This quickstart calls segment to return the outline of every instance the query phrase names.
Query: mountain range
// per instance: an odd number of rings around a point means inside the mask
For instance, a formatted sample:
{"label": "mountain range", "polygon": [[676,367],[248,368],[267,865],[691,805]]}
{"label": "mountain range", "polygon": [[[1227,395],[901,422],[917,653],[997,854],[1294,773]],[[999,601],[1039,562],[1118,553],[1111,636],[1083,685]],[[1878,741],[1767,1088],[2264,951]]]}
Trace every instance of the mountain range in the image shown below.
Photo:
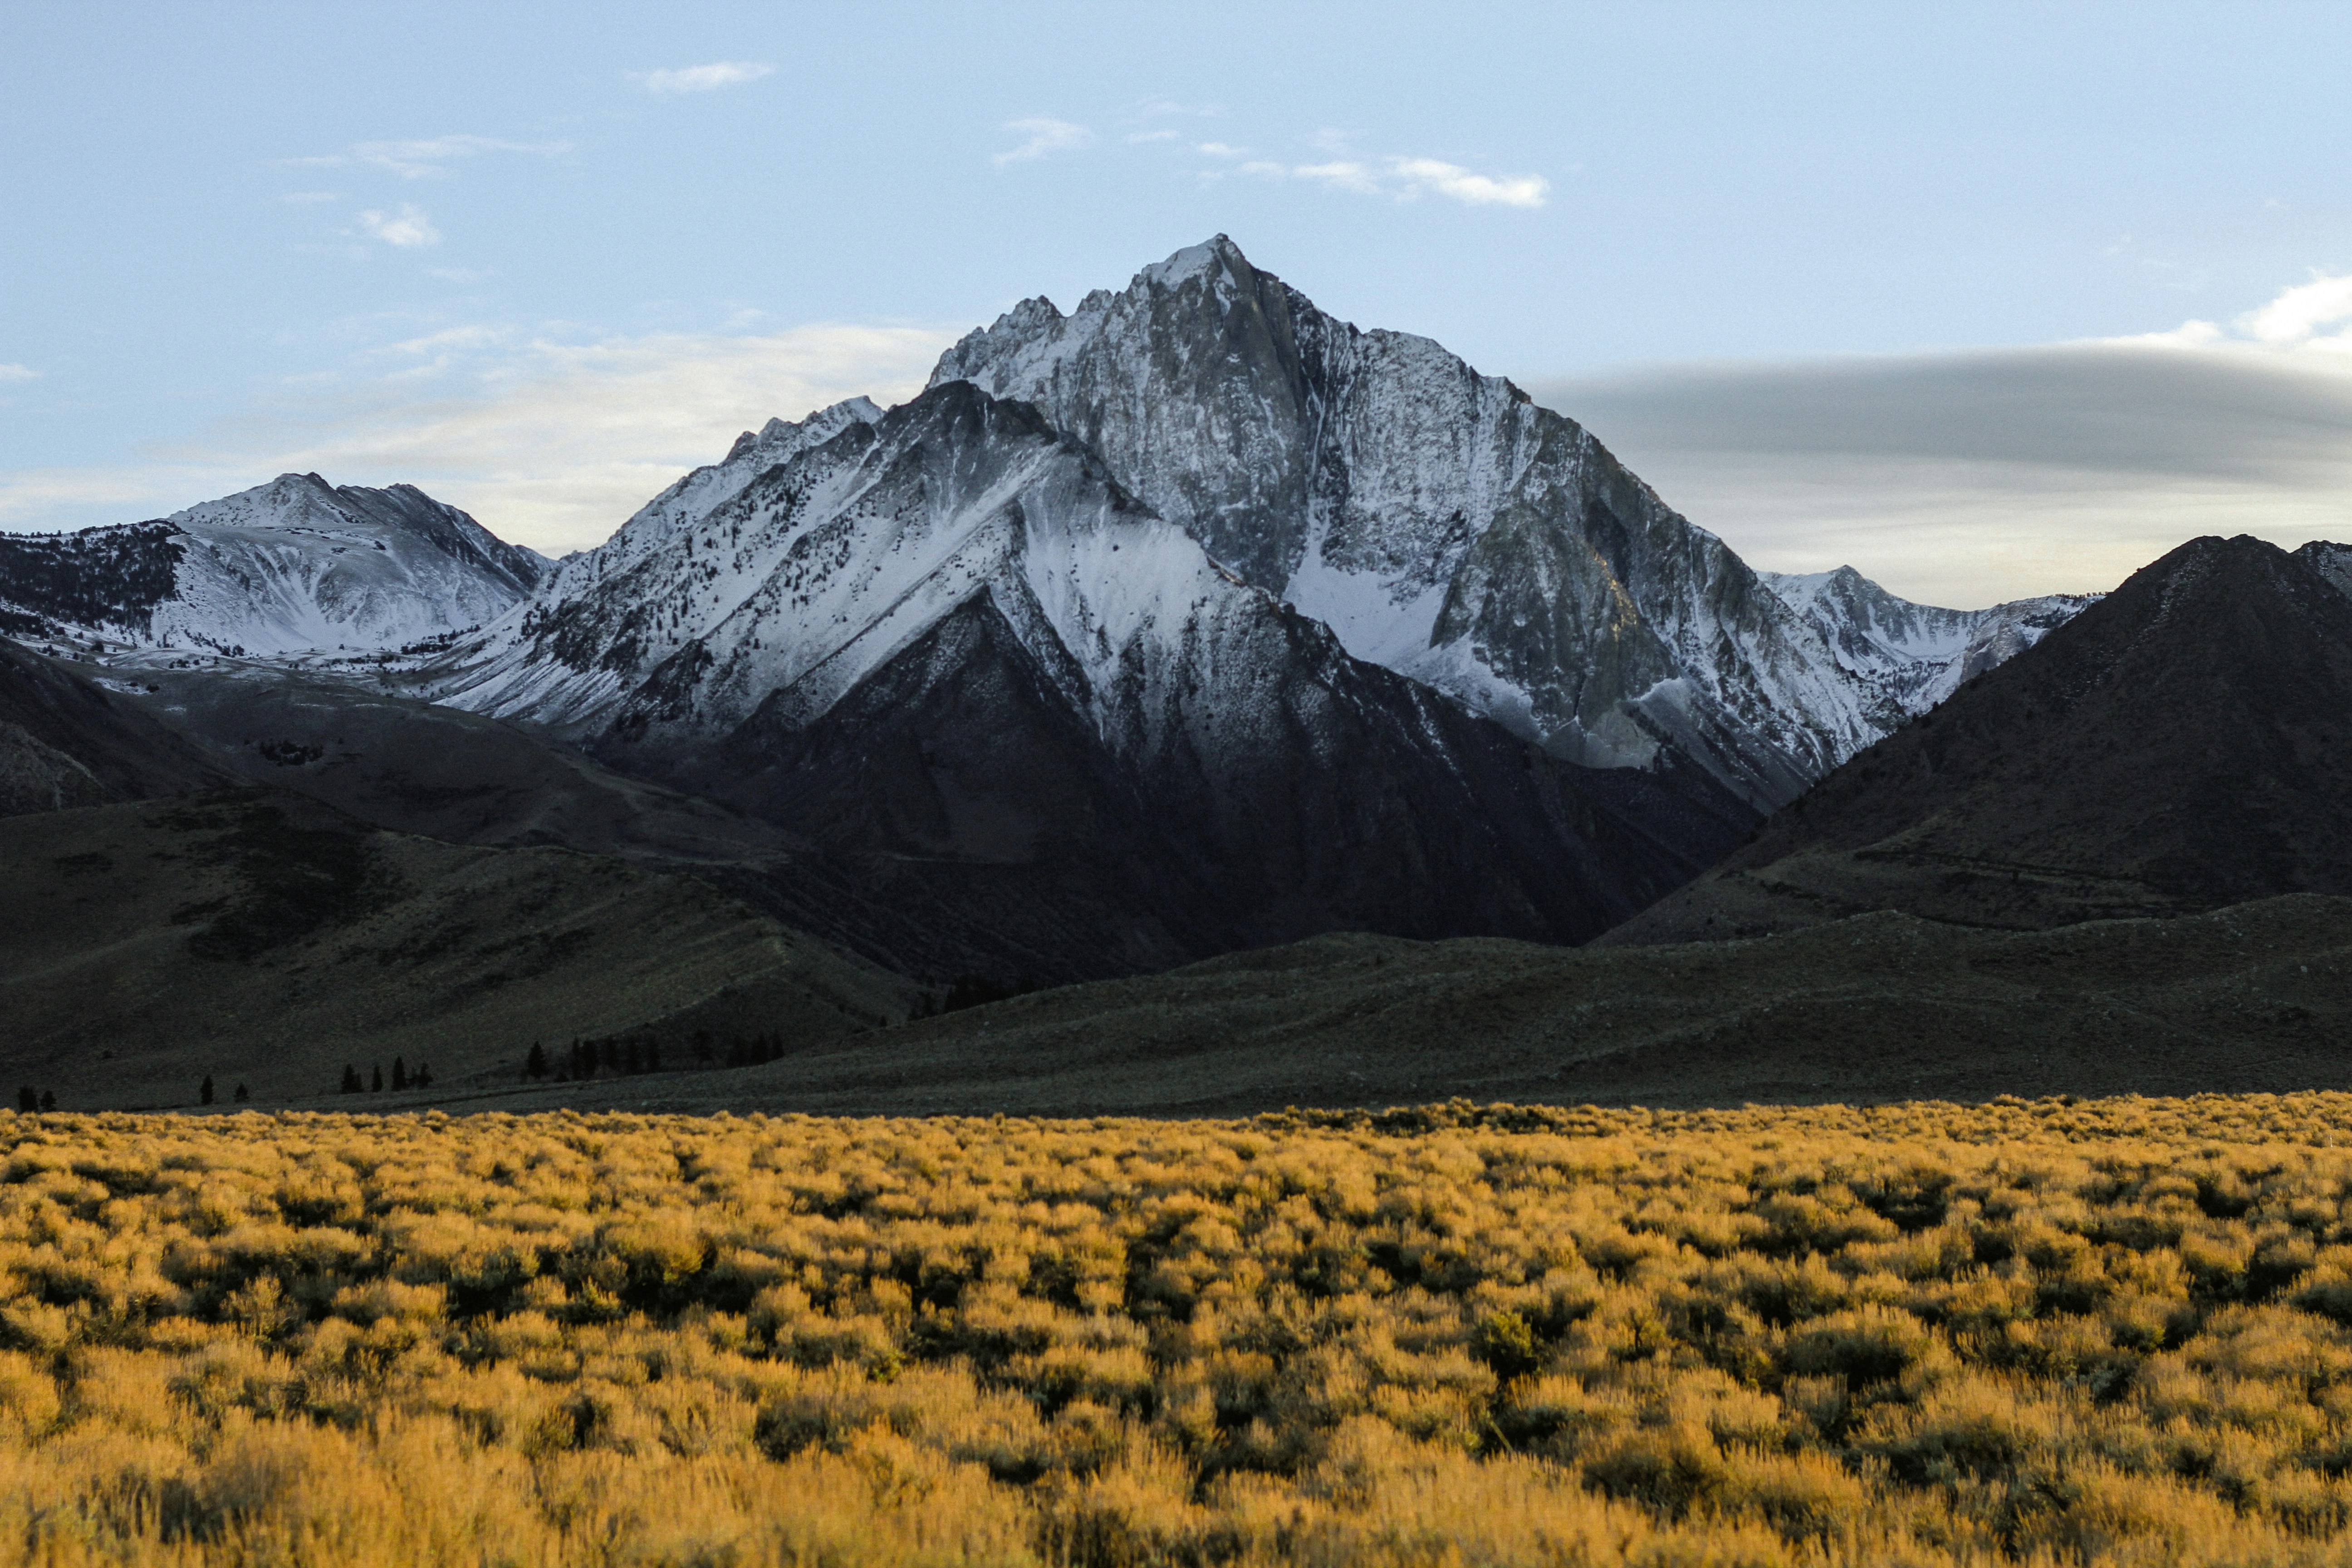
{"label": "mountain range", "polygon": [[[152,522],[64,537],[0,539],[0,624],[24,644],[0,711],[0,782],[10,811],[109,810],[146,853],[203,862],[267,840],[255,811],[394,864],[436,865],[425,844],[532,860],[520,888],[583,856],[767,932],[707,989],[749,1019],[779,963],[839,964],[793,1028],[814,1042],[993,994],[1143,975],[1347,931],[1407,942],[1658,943],[1744,941],[1898,910],[1926,933],[2187,914],[2286,892],[2334,897],[2337,645],[2352,648],[2352,549],[2200,540],[2105,597],[2056,595],[1963,612],[1910,604],[1853,572],[1763,574],[1674,510],[1580,426],[1424,339],[1339,322],[1218,236],[1063,310],[1029,300],[946,352],[922,394],[889,410],[861,398],[757,429],[656,497],[598,548],[550,563],[407,486],[360,490],[299,474]],[[682,992],[643,1005],[578,971],[573,1029],[671,1032],[718,1016]],[[429,1007],[410,992],[352,1016],[481,1020],[483,1062],[515,1057],[519,1013]],[[1697,1040],[1723,1039],[1722,1009],[1769,1008],[1752,989],[1698,1006]],[[485,996],[514,981],[495,952],[445,983]],[[919,1026],[941,1042],[1003,1018],[1005,1003]],[[229,905],[162,938],[179,964]],[[199,818],[152,802],[190,792],[246,815]],[[1588,972],[1621,987],[1669,983],[1632,960]],[[80,1024],[48,1026],[49,1049],[80,1051]],[[1263,1048],[1312,1037],[1276,1022]],[[446,868],[392,878],[425,890]]]}

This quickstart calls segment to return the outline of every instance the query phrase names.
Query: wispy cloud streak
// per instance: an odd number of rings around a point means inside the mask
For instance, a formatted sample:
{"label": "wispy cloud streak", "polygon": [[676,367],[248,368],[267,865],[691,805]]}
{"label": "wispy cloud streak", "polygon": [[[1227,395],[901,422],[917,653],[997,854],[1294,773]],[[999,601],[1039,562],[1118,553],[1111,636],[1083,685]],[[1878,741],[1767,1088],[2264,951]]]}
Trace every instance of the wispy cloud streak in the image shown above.
{"label": "wispy cloud streak", "polygon": [[1034,161],[1056,153],[1080,150],[1094,143],[1095,132],[1082,125],[1049,118],[1033,117],[1008,121],[1003,128],[1025,138],[1017,147],[993,154],[991,161],[999,169],[1021,162]]}
{"label": "wispy cloud streak", "polygon": [[711,91],[752,81],[773,74],[774,67],[766,63],[723,61],[686,68],[659,69],[636,74],[635,78],[648,91],[659,96]]}

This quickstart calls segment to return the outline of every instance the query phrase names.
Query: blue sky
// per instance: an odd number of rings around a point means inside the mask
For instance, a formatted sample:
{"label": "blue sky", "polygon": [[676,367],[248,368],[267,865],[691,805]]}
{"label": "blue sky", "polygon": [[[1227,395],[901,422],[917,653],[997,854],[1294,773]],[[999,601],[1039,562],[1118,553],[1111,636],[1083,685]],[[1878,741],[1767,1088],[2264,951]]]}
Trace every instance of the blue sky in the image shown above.
{"label": "blue sky", "polygon": [[[2168,542],[2212,526],[2306,538],[2347,510],[2352,418],[2338,335],[2351,316],[2352,173],[2341,66],[2352,54],[2352,7],[2113,5],[298,5],[15,4],[0,10],[0,528],[54,528],[153,515],[303,466],[346,483],[420,482],[509,535],[552,551],[596,542],[683,467],[718,456],[737,429],[856,391],[904,396],[944,342],[1032,292],[1064,303],[1218,230],[1343,318],[1426,333],[1584,418],[1679,506],[1762,564],[1808,570],[1848,559],[1901,590],[1958,601],[2108,582]],[[2104,415],[2053,449],[2046,410],[2080,411]],[[2082,344],[2158,334],[2135,353]]]}

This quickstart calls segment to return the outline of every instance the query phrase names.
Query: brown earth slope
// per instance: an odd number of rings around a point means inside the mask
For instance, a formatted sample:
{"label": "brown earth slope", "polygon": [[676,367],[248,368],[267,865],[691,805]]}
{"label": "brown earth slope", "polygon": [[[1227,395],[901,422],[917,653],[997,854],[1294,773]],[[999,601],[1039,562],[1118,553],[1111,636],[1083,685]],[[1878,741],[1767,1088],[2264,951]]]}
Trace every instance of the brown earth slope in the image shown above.
{"label": "brown earth slope", "polygon": [[2197,539],[2163,557],[2028,652],[1969,682],[1943,705],[1853,759],[1768,823],[1755,840],[1696,882],[1601,939],[1612,947],[1786,931],[1870,910],[1895,910],[1947,922],[2009,929],[2043,929],[2092,919],[2189,912],[2292,891],[2352,894],[2352,601],[2305,561],[2251,537]]}

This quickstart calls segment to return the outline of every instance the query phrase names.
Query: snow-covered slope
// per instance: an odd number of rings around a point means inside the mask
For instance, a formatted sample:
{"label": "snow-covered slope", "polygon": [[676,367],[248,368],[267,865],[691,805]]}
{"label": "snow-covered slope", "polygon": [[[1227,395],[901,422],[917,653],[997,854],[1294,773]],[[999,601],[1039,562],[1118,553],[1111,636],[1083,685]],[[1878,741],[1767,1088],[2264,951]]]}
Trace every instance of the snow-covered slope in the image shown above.
{"label": "snow-covered slope", "polygon": [[1848,675],[1818,633],[1714,536],[1676,514],[1579,426],[1422,337],[1357,328],[1326,315],[1221,236],[1142,271],[1122,293],[1094,292],[1066,317],[1045,299],[1028,300],[943,355],[932,384],[967,379],[995,395],[1034,402],[1052,424],[1090,445],[1123,482],[1242,575],[1331,626],[1351,652],[1429,684],[1563,756],[1594,765],[1649,765],[1664,747],[1690,755],[1753,803],[1777,805],[1902,717]]}
{"label": "snow-covered slope", "polygon": [[287,474],[264,486],[186,509],[157,521],[47,537],[0,537],[0,628],[35,634],[45,626],[141,644],[267,656],[316,649],[387,649],[495,620],[532,590],[551,564],[531,551],[502,542],[470,517],[404,484],[383,489],[330,486],[317,475]]}
{"label": "snow-covered slope", "polygon": [[1895,710],[1910,716],[1939,704],[1964,682],[2022,651],[2097,600],[2098,595],[2049,595],[2001,604],[1982,610],[1959,611],[1918,605],[1894,595],[1849,566],[1807,574],[1759,573],[1759,578],[1815,628],[1845,670]]}
{"label": "snow-covered slope", "polygon": [[1594,773],[1549,758],[1416,683],[1349,656],[1329,630],[1244,580],[1118,485],[1095,454],[1050,427],[1033,408],[950,382],[885,415],[861,400],[762,431],[656,499],[603,548],[564,563],[525,606],[454,658],[431,689],[437,700],[557,727],[609,759],[717,794],[823,838],[941,863],[1049,868],[1060,899],[1080,897],[1138,926],[1125,961],[1158,963],[1338,924],[1433,935],[1486,931],[1575,939],[1675,885],[1753,821],[1736,802],[1692,780],[1679,795],[1643,775]]}
{"label": "snow-covered slope", "polygon": [[528,611],[501,629],[504,644],[484,667],[446,689],[446,700],[573,730],[626,727],[635,740],[688,744],[740,725],[762,707],[793,723],[811,721],[961,603],[986,596],[1049,668],[1064,693],[1105,723],[1125,668],[1164,680],[1174,649],[1191,641],[1219,647],[1239,625],[1261,623],[1276,606],[1218,573],[1196,542],[1131,501],[1030,415],[961,391],[883,415],[862,398],[742,440],[725,462],[698,470],[640,511],[608,544],[561,567]]}

